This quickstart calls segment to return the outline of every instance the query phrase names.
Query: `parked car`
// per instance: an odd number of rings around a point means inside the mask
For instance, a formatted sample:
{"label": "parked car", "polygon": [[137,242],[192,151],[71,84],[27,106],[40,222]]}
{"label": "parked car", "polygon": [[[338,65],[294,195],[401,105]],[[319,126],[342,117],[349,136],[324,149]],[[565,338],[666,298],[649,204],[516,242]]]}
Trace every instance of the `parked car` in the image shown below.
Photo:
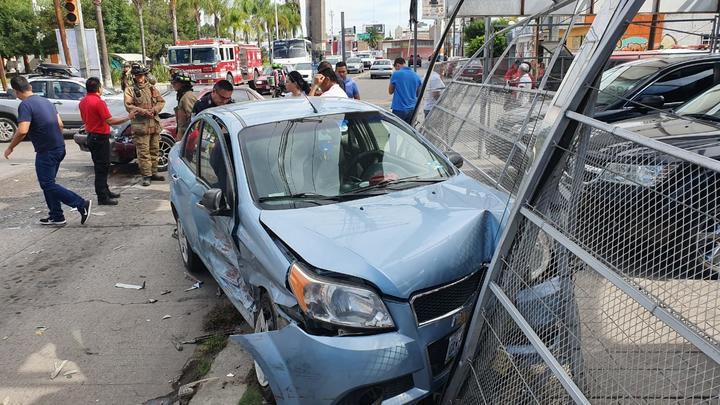
{"label": "parked car", "polygon": [[388,59],[381,59],[373,62],[373,63],[370,69],[370,77],[371,79],[387,77],[388,79],[392,75],[393,69],[392,61]]}
{"label": "parked car", "polygon": [[446,156],[400,119],[371,104],[351,100],[319,98],[310,103],[306,99],[274,100],[209,110],[196,116],[188,130],[198,133],[173,146],[170,157],[170,197],[183,264],[193,272],[204,265],[256,333],[232,337],[254,355],[256,376],[263,393],[281,398],[302,398],[303,403],[322,404],[377,403],[394,397],[396,403],[416,402],[442,390],[463,341],[469,315],[495,246],[496,237],[509,197],[472,179],[456,169],[463,162],[458,154]]}
{"label": "parked car", "polygon": [[349,73],[363,73],[365,69],[364,70],[364,65],[361,59],[359,58],[350,58],[346,60],[346,61],[348,72]]}
{"label": "parked car", "polygon": [[473,60],[466,66],[464,68],[460,67],[462,69],[460,73],[459,80],[469,81],[476,82],[482,82],[483,78],[483,68],[481,60]]}
{"label": "parked car", "polygon": [[595,111],[595,118],[607,122],[614,122],[644,115],[653,110],[645,106],[663,109],[675,108],[718,83],[720,78],[720,56],[702,55],[684,55],[683,54],[643,59],[618,65],[604,72],[601,81]]}
{"label": "parked car", "polygon": [[[77,131],[82,125],[79,109],[79,101],[86,93],[84,80],[79,78],[61,75],[52,75],[48,76],[38,75],[29,75],[28,79],[34,94],[47,98],[54,104],[64,124],[66,133],[71,134]],[[17,126],[18,107],[21,101],[15,97],[14,92],[10,91],[4,97],[0,97],[0,142],[9,142],[15,133]],[[121,99],[123,94],[107,89],[103,89],[103,96],[108,99]]]}
{"label": "parked car", "polygon": [[[160,115],[162,130],[160,140],[160,155],[158,168],[161,172],[167,170],[169,152],[173,145],[182,138],[184,134],[178,134],[176,120],[173,109],[177,106],[176,93],[173,89],[162,94],[166,104]],[[136,149],[132,139],[130,123],[125,123],[111,127],[110,150],[111,148],[110,161],[115,164],[128,164],[136,158]],[[244,87],[236,87],[233,92],[233,101],[238,102],[264,100],[262,96],[252,89]],[[87,145],[87,135],[83,126],[78,133],[74,135],[74,140],[81,150],[89,152]],[[121,116],[126,114],[124,103],[108,102],[108,108],[114,116]],[[194,92],[199,98],[212,91],[212,86],[194,86]]]}
{"label": "parked car", "polygon": [[407,60],[407,65],[411,67],[414,65],[414,66],[421,67],[422,65],[422,58],[418,55],[410,55]]}
{"label": "parked car", "polygon": [[302,76],[308,83],[312,83],[314,76],[315,69],[311,63],[299,63],[294,66],[294,70],[298,71]]}
{"label": "parked car", "polygon": [[[632,276],[671,278],[717,278],[720,272],[720,212],[714,210],[715,203],[720,197],[720,174],[710,170],[692,170],[687,163],[624,141],[607,133],[601,133],[591,136],[585,170],[582,203],[587,209],[580,208],[577,229],[588,229],[583,223],[603,224],[602,229],[592,228],[592,232],[612,234],[613,238],[597,238],[593,235],[581,236],[581,242],[601,257],[615,257],[618,266]],[[671,113],[662,113],[619,122],[615,124],[635,133],[720,161],[720,84],[716,86]],[[642,269],[646,269],[648,257],[657,258],[650,274],[642,274]],[[616,255],[618,251],[632,251],[633,254]],[[661,194],[673,198],[658,198]],[[601,211],[592,207],[604,207]]]}
{"label": "parked car", "polygon": [[371,53],[367,52],[362,52],[364,53],[358,53],[357,52],[356,57],[360,58],[364,66],[364,68],[369,69],[372,65],[375,59]]}
{"label": "parked car", "polygon": [[333,69],[335,68],[336,63],[342,61],[342,57],[338,55],[336,55],[326,56],[325,61],[326,61],[332,65]]}
{"label": "parked car", "polygon": [[268,77],[273,75],[273,71],[272,67],[264,67],[262,71],[258,77],[257,75],[252,83],[254,83],[251,85],[252,89],[261,94],[270,94],[271,90],[270,81],[269,83]]}

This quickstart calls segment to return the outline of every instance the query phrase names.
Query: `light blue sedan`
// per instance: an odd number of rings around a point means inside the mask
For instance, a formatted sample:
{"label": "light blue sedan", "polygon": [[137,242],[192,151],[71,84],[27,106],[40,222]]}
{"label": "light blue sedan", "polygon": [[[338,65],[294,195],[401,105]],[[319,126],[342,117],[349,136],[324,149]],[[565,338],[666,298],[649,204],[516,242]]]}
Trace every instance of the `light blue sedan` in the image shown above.
{"label": "light blue sedan", "polygon": [[445,155],[398,118],[370,104],[347,99],[315,98],[243,103],[210,109],[196,116],[181,142],[176,143],[170,155],[171,199],[183,261],[189,270],[207,268],[256,333],[233,338],[254,355],[257,379],[266,396],[287,404],[374,403],[391,399],[395,403],[415,402],[441,392],[462,344],[475,297],[490,262],[509,196],[476,182],[456,169],[463,163],[458,154]]}

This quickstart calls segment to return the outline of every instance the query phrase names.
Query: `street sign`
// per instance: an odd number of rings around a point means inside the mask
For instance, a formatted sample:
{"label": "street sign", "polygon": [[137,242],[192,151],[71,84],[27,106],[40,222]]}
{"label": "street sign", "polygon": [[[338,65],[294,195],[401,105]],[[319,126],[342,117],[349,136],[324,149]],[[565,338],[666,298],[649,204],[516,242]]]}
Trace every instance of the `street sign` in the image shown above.
{"label": "street sign", "polygon": [[441,19],[445,17],[445,0],[423,0],[422,5],[422,19]]}
{"label": "street sign", "polygon": [[370,34],[368,33],[361,33],[357,34],[357,39],[359,40],[368,41],[370,38]]}

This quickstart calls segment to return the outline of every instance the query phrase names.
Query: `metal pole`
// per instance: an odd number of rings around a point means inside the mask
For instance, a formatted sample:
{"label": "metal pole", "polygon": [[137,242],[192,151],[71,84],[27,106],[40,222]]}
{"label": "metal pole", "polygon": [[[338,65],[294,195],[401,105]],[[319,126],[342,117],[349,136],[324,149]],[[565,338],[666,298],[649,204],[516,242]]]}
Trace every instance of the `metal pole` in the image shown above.
{"label": "metal pole", "polygon": [[113,88],[112,80],[109,63],[109,58],[106,41],[102,11],[102,0],[94,0],[96,11],[97,28],[99,37],[102,66],[102,71],[104,87],[109,88]]}
{"label": "metal pole", "polygon": [[80,69],[82,77],[88,78],[89,74],[89,65],[87,55],[87,50],[82,10],[82,6],[80,1],[78,1],[77,5],[78,23],[75,28],[76,34],[76,42],[78,45],[78,57],[79,55],[78,68]]}
{"label": "metal pole", "polygon": [[346,53],[345,34],[344,13],[345,12],[341,12],[340,14],[341,24],[341,53],[342,57],[341,59],[344,63],[346,60]]}
{"label": "metal pole", "polygon": [[413,69],[416,73],[417,71],[417,60],[418,56],[417,49],[417,39],[418,33],[417,35],[418,30],[417,25],[417,18],[414,19],[413,26],[414,30],[413,35]]}
{"label": "metal pole", "polygon": [[[491,66],[493,54],[494,37],[492,35],[492,30],[491,17],[487,16],[484,23],[485,27],[485,32],[484,36],[485,40],[484,47],[483,72],[483,76],[487,75],[491,70]],[[485,77],[482,78],[485,79]]]}
{"label": "metal pole", "polygon": [[67,38],[65,29],[64,20],[61,9],[60,0],[54,0],[55,15],[58,26],[61,41],[62,49],[65,60],[66,65],[71,66],[72,64],[72,60],[70,55],[70,51],[67,42]]}
{"label": "metal pole", "polygon": [[655,38],[657,30],[659,7],[660,0],[654,0],[653,5],[653,12],[651,20],[651,24],[649,33],[648,44],[647,50],[653,50],[655,47]]}
{"label": "metal pole", "polygon": [[456,21],[457,20],[453,19],[452,24],[453,37],[452,38],[452,51],[450,56],[456,56],[458,52],[457,52],[456,48],[457,40],[456,25]]}

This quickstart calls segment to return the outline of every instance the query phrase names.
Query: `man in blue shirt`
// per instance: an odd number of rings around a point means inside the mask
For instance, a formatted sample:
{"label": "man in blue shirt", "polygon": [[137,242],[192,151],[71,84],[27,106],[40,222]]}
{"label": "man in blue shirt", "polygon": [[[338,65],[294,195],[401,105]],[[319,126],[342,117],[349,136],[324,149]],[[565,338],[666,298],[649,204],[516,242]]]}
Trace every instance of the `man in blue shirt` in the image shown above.
{"label": "man in blue shirt", "polygon": [[391,76],[389,88],[389,94],[393,95],[391,107],[392,112],[407,123],[412,125],[411,120],[412,113],[415,107],[422,83],[420,77],[410,68],[405,66],[406,62],[401,56],[394,60],[394,67],[396,71]]}
{"label": "man in blue shirt", "polygon": [[345,62],[340,61],[336,63],[336,67],[335,71],[337,75],[343,82],[344,80],[345,89],[344,89],[348,97],[348,98],[360,100],[359,90],[356,82],[352,78],[348,76],[347,66]]}
{"label": "man in blue shirt", "polygon": [[16,76],[11,81],[11,85],[21,102],[18,108],[18,127],[15,135],[3,154],[8,160],[15,148],[26,136],[32,141],[36,154],[35,166],[38,181],[43,192],[49,211],[49,216],[40,220],[41,225],[64,225],[66,221],[62,210],[61,203],[77,209],[81,217],[81,224],[85,224],[90,215],[91,207],[91,200],[86,200],[73,192],[56,183],[55,180],[60,164],[66,155],[64,138],[62,132],[63,123],[53,104],[43,97],[35,96],[27,79],[21,76]]}

